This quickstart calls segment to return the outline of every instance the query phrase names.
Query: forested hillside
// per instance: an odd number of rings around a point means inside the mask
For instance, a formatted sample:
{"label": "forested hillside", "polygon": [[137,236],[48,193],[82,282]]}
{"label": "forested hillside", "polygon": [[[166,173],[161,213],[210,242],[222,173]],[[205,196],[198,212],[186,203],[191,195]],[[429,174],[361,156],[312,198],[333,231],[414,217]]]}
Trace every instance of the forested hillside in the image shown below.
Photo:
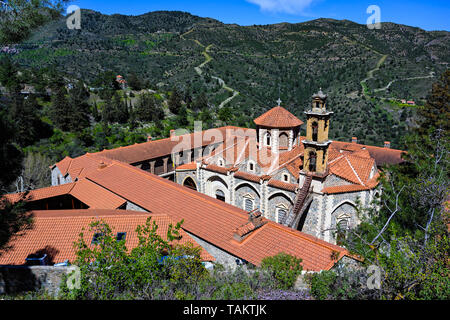
{"label": "forested hillside", "polygon": [[[332,139],[349,140],[355,135],[362,143],[379,145],[388,139],[394,148],[401,148],[401,138],[407,129],[416,124],[415,106],[405,104],[400,100],[414,100],[416,104],[423,105],[432,83],[448,66],[450,59],[450,32],[427,32],[418,28],[384,22],[381,30],[369,30],[366,26],[343,20],[320,19],[298,24],[283,24],[256,26],[227,25],[213,19],[197,17],[183,12],[152,12],[141,16],[103,15],[97,12],[82,10],[82,30],[68,30],[64,17],[40,28],[27,41],[15,46],[19,53],[11,55],[14,62],[44,79],[52,72],[64,75],[66,82],[80,80],[91,88],[91,94],[105,83],[105,76],[121,75],[129,81],[138,82],[137,89],[152,89],[156,100],[160,100],[167,119],[187,119],[170,123],[175,126],[192,126],[193,120],[204,120],[207,126],[221,125],[225,123],[246,126],[252,126],[252,119],[274,106],[279,96],[283,101],[282,105],[302,119],[304,110],[309,107],[311,95],[320,88],[329,95],[329,107],[334,113],[330,134]],[[95,103],[101,113],[103,104],[108,104],[113,95],[90,96],[89,104]],[[169,98],[175,87],[180,98],[179,107],[168,109]],[[160,136],[169,130],[153,133]],[[132,101],[139,99],[139,92]]]}

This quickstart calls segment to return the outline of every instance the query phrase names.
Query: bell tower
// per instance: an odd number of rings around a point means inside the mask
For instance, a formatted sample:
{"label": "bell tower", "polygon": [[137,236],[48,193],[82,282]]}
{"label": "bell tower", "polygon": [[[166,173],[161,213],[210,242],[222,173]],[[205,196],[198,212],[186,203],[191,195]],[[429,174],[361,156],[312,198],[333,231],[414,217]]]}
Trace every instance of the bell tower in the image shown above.
{"label": "bell tower", "polygon": [[312,108],[308,111],[305,112],[307,119],[307,129],[306,138],[303,142],[304,146],[304,160],[303,171],[306,173],[313,173],[319,175],[326,175],[327,171],[328,153],[328,149],[331,142],[328,138],[330,119],[333,112],[327,110],[327,97],[320,88],[319,92],[312,96]]}

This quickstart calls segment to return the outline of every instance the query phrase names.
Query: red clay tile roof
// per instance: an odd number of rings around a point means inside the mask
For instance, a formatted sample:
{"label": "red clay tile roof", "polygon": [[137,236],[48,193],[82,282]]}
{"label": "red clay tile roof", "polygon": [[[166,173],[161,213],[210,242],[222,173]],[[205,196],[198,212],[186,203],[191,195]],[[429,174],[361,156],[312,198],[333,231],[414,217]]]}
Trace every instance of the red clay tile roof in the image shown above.
{"label": "red clay tile roof", "polygon": [[81,156],[73,159],[67,157],[61,161],[55,164],[60,170],[63,176],[69,174],[73,183],[76,179],[80,179],[86,176],[90,171],[97,170],[103,165],[106,165],[111,163],[110,159],[94,154],[87,153],[87,154]]}
{"label": "red clay tile roof", "polygon": [[197,168],[196,162],[192,162],[190,163],[181,165],[177,167],[176,168],[177,171],[192,170],[196,170]]}
{"label": "red clay tile roof", "polygon": [[128,200],[151,212],[168,214],[175,222],[184,219],[183,229],[238,257],[254,264],[259,265],[264,257],[284,251],[291,253],[303,259],[304,269],[315,270],[329,269],[333,264],[331,255],[334,250],[339,251],[342,257],[346,250],[289,228],[284,228],[269,222],[247,237],[243,244],[232,240],[235,229],[247,223],[249,215],[241,209],[159,177],[126,164],[117,162],[103,170],[91,173],[87,178]]}
{"label": "red clay tile roof", "polygon": [[34,190],[30,191],[27,193],[21,193],[9,194],[2,196],[12,203],[14,203],[22,199],[22,197],[26,195],[24,200],[31,201],[36,201],[49,198],[57,197],[63,195],[69,194],[75,185],[75,183],[64,184],[64,185],[48,187]]}
{"label": "red clay tile roof", "polygon": [[253,174],[241,171],[239,171],[234,174],[234,177],[258,183],[260,182],[261,178],[260,176]]}
{"label": "red clay tile roof", "polygon": [[290,191],[295,192],[298,186],[297,184],[288,183],[273,179],[271,179],[268,184],[271,186],[281,189],[282,189]]}
{"label": "red clay tile roof", "polygon": [[198,139],[199,145],[204,146],[216,143],[221,143],[227,139],[227,132],[238,130],[247,130],[249,129],[230,126],[220,128],[205,130],[205,131],[188,134],[176,137],[176,139],[169,138],[151,141],[119,148],[109,150],[105,150],[95,154],[109,158],[109,159],[121,161],[130,164],[137,163],[145,160],[154,159],[165,156],[170,155],[176,146],[180,144],[183,140],[186,144],[185,148],[189,149],[193,148]]}
{"label": "red clay tile roof", "polygon": [[355,192],[359,191],[370,190],[370,189],[371,188],[356,184],[351,184],[353,185],[343,185],[331,187],[324,188],[322,191],[323,193],[330,194],[334,194],[351,192]]}
{"label": "red clay tile roof", "polygon": [[271,109],[265,113],[254,120],[254,123],[259,126],[274,128],[292,128],[300,126],[304,123],[291,113],[281,106],[278,106]]}
{"label": "red clay tile roof", "polygon": [[[281,225],[271,221],[267,221],[267,223],[245,239],[243,243],[239,246],[241,252],[245,252],[246,260],[258,265],[260,264],[262,257],[272,256],[282,252],[296,256],[303,260],[302,265],[304,270],[315,271],[328,270],[341,258],[345,255],[348,255],[348,251],[340,247],[321,240],[309,235]],[[333,261],[332,256],[333,252],[337,253],[337,259]]]}
{"label": "red clay tile roof", "polygon": [[90,209],[116,209],[120,207],[127,202],[126,200],[119,196],[84,178],[83,180],[76,182],[74,187],[70,192],[70,194],[85,204],[89,206]]}
{"label": "red clay tile roof", "polygon": [[337,150],[349,150],[356,151],[361,150],[364,148],[368,151],[371,157],[375,159],[377,166],[382,166],[387,164],[390,165],[398,164],[403,162],[402,155],[405,151],[387,148],[374,146],[364,145],[354,143],[335,141],[330,145]]}
{"label": "red clay tile roof", "polygon": [[[89,209],[85,210],[39,211],[33,212],[34,216],[34,225],[33,229],[27,231],[23,236],[14,238],[10,244],[14,247],[0,256],[0,265],[20,265],[25,264],[27,256],[42,251],[52,258],[52,263],[60,263],[66,260],[73,262],[76,258],[73,243],[79,239],[79,235],[84,227],[84,239],[89,245],[93,235],[94,231],[89,231],[89,224],[93,221],[102,220],[108,224],[112,229],[114,233],[121,232],[126,232],[125,244],[129,251],[138,245],[138,240],[136,230],[137,226],[145,224],[148,217],[157,223],[158,227],[157,233],[167,240],[167,232],[169,224],[175,225],[174,221],[164,214],[153,214],[142,212],[137,212],[117,210],[96,210]],[[182,238],[173,242],[175,244],[180,244],[191,243],[196,247],[200,246],[188,235],[182,229],[180,233]],[[215,259],[202,248],[201,256],[204,261],[214,261]]]}
{"label": "red clay tile roof", "polygon": [[228,168],[219,166],[212,164],[210,164],[205,167],[206,171],[207,170],[219,173],[226,175],[230,170],[232,168]]}

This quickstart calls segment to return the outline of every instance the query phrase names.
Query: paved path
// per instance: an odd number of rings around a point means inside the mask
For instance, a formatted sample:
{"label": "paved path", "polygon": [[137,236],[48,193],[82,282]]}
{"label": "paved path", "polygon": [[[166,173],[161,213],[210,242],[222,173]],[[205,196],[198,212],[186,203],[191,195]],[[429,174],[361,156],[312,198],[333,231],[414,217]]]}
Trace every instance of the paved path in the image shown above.
{"label": "paved path", "polygon": [[[195,43],[205,49],[202,53],[205,57],[205,61],[198,66],[194,68],[198,75],[200,76],[204,73],[203,72],[202,68],[207,64],[212,61],[213,58],[208,54],[210,50],[213,45],[211,44],[205,47],[201,42],[195,39],[187,39],[184,37],[194,31],[194,29],[192,29],[180,36],[182,39],[187,40],[191,40],[195,42]],[[224,90],[225,88],[225,90],[233,93],[233,95],[225,100],[219,104],[219,109],[222,108],[236,97],[239,93],[238,91],[226,85],[225,81],[222,79],[216,76],[212,76],[210,77],[218,81],[219,85],[221,85]]]}

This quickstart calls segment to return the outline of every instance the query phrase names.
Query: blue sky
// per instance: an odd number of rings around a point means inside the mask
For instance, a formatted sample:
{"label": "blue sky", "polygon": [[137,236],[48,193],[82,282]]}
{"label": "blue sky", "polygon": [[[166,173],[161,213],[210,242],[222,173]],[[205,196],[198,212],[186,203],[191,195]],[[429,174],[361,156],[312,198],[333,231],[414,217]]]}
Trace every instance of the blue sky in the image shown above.
{"label": "blue sky", "polygon": [[365,12],[369,5],[377,5],[381,12],[381,22],[393,22],[418,27],[427,30],[445,30],[450,31],[450,0],[430,0],[426,1],[408,0],[308,0],[224,0],[220,1],[210,0],[149,0],[145,1],[133,0],[76,0],[71,3],[85,9],[92,9],[107,14],[117,13],[131,15],[137,15],[158,10],[175,10],[186,11],[202,17],[210,17],[226,23],[236,23],[240,25],[269,24],[284,22],[297,23],[319,18],[347,19],[358,23],[365,24],[370,14]]}

